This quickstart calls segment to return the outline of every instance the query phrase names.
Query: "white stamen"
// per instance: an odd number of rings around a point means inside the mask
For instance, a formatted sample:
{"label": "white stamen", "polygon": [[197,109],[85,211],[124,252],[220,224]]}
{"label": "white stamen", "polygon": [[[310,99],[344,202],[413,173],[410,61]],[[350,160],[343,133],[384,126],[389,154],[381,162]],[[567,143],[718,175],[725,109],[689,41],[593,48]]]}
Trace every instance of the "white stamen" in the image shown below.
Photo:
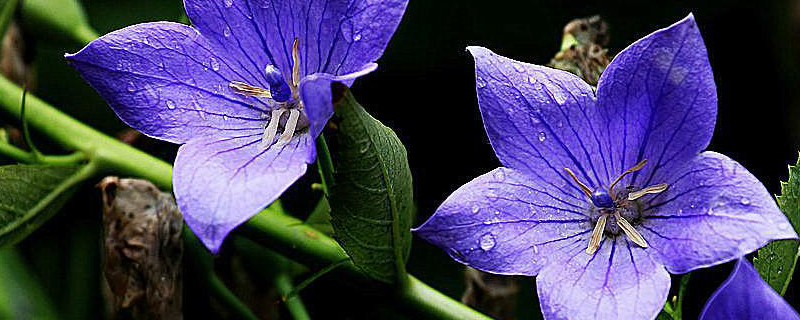
{"label": "white stamen", "polygon": [[668,184],[658,184],[656,185],[650,186],[630,193],[628,196],[628,200],[632,201],[637,199],[647,194],[656,194],[660,193],[664,191],[668,188]]}
{"label": "white stamen", "polygon": [[279,108],[272,111],[270,120],[268,124],[265,129],[264,134],[261,141],[262,147],[267,148],[271,146],[277,134],[278,127],[281,117],[285,110],[284,108]]}
{"label": "white stamen", "polygon": [[294,134],[299,120],[300,112],[298,109],[291,109],[290,112],[289,117],[284,128],[283,132],[276,143],[278,147],[285,145],[290,141]]}
{"label": "white stamen", "polygon": [[648,244],[639,232],[625,219],[618,213],[615,213],[615,217],[617,221],[618,226],[623,230],[628,237],[632,241],[643,248],[647,248]]}
{"label": "white stamen", "polygon": [[586,254],[593,254],[599,248],[603,233],[605,228],[608,215],[603,213],[599,218],[595,226],[588,246],[586,250]]}

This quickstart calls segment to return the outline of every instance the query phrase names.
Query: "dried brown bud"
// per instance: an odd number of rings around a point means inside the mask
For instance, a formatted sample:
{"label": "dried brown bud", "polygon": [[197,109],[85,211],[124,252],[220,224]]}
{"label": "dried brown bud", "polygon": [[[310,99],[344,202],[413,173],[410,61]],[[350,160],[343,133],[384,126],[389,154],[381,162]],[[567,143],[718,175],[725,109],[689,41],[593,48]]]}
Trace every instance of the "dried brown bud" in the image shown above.
{"label": "dried brown bud", "polygon": [[496,319],[505,320],[511,320],[516,319],[515,311],[516,307],[517,295],[519,291],[518,278],[513,276],[495,275],[480,271],[470,267],[466,267],[465,272],[466,289],[461,300],[464,304],[482,311]]}
{"label": "dried brown bud", "polygon": [[105,265],[104,272],[111,294],[109,298],[112,303],[112,318],[121,319],[182,319],[182,282],[181,278],[183,249],[181,238],[183,220],[172,196],[159,190],[149,181],[134,179],[120,179],[116,177],[106,177],[99,185],[103,199],[103,220],[105,231]]}

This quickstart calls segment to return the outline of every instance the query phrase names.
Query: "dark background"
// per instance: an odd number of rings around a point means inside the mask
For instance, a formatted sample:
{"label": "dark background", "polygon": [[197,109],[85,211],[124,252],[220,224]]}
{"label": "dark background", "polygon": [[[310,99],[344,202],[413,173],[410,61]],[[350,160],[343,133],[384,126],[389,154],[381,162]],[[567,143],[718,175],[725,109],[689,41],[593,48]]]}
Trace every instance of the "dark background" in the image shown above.
{"label": "dark background", "polygon": [[[483,130],[475,96],[473,61],[464,48],[469,45],[482,45],[506,57],[545,65],[559,48],[563,26],[571,19],[599,14],[610,24],[610,54],[614,54],[632,42],[693,12],[707,45],[718,89],[719,109],[716,131],[709,149],[726,154],[744,165],[765,184],[771,193],[780,194],[779,182],[787,180],[787,165],[796,162],[800,140],[800,91],[796,82],[800,69],[800,1],[517,1],[411,0],[403,21],[380,62],[380,70],[357,81],[353,89],[355,96],[375,117],[394,129],[406,146],[414,178],[418,215],[415,226],[425,220],[452,191],[475,177],[499,166]],[[56,218],[21,246],[39,278],[58,306],[68,314],[99,318],[101,306],[97,289],[99,276],[99,196],[89,187]],[[106,105],[63,60],[63,52],[75,52],[80,46],[56,44],[34,34],[29,37],[38,74],[36,94],[80,119],[112,135],[126,129]],[[84,0],[91,25],[102,34],[134,23],[162,20],[178,21],[183,11],[180,0]],[[332,279],[324,278],[302,293],[314,317],[322,319],[389,317],[384,308],[370,307],[369,297],[358,296]],[[409,271],[438,289],[457,298],[464,292],[462,268],[437,248],[415,238]],[[685,304],[686,319],[694,319],[710,294],[729,274],[731,264],[694,272]],[[522,281],[519,319],[539,319],[533,279]],[[187,290],[186,306],[187,318],[212,314],[214,309],[204,292]],[[171,161],[176,148],[166,144],[153,144],[149,150]],[[796,281],[789,289],[786,297],[796,310],[799,306]],[[186,278],[187,288],[192,289],[191,279]]]}

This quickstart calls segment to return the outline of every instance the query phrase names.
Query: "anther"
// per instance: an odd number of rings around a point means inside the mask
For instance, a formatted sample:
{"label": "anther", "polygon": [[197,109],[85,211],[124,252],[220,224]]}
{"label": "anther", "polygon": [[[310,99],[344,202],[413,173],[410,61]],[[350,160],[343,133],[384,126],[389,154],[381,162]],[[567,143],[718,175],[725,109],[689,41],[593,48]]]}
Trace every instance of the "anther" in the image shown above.
{"label": "anther", "polygon": [[664,191],[668,188],[668,184],[659,184],[651,186],[629,193],[628,200],[632,201],[637,199],[647,194],[656,194],[660,193]]}
{"label": "anther", "polygon": [[568,168],[564,168],[564,169],[572,178],[575,182],[586,195],[590,198],[592,198],[592,193],[591,189],[580,181],[574,173],[569,169]]}
{"label": "anther", "polygon": [[276,68],[272,65],[268,65],[265,69],[266,76],[266,80],[270,87],[269,90],[271,94],[273,100],[277,102],[286,102],[291,98],[292,94],[291,88],[287,85],[281,72]]}
{"label": "anther", "polygon": [[599,218],[595,226],[586,251],[587,254],[592,254],[599,248],[601,239],[604,232],[607,220],[608,214],[602,214]]}
{"label": "anther", "polygon": [[300,78],[300,67],[299,44],[299,40],[295,37],[292,48],[293,67],[292,70],[292,80],[294,88],[296,88],[299,86]]}
{"label": "anther", "polygon": [[269,122],[265,129],[262,139],[261,143],[263,148],[267,148],[271,146],[277,134],[278,126],[280,122],[280,119],[286,109],[278,108],[271,111],[271,117]]}
{"label": "anther", "polygon": [[618,213],[615,213],[615,217],[617,221],[618,226],[622,229],[629,239],[635,243],[643,248],[647,248],[648,244],[640,233],[624,218]]}
{"label": "anther", "polygon": [[279,147],[287,144],[291,139],[294,135],[298,122],[300,115],[300,111],[297,109],[291,109],[290,112],[289,117],[285,125],[284,130],[282,134],[279,138],[275,145]]}
{"label": "anther", "polygon": [[237,93],[250,97],[254,96],[259,97],[271,98],[271,94],[268,90],[261,88],[252,86],[243,82],[237,81],[232,81],[228,86]]}
{"label": "anther", "polygon": [[629,174],[642,169],[647,162],[648,161],[647,159],[643,159],[633,167],[629,169],[624,172],[617,178],[614,181],[609,187],[609,193],[611,196],[614,200],[613,189],[618,182],[622,180],[625,176]]}

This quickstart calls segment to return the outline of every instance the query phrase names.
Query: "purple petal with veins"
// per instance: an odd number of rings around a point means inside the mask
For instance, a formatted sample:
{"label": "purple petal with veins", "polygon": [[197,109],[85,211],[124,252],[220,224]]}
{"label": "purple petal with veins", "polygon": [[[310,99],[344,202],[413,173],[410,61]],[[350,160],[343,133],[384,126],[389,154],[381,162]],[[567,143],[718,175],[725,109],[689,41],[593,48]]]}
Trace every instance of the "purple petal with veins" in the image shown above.
{"label": "purple petal with veins", "polygon": [[306,165],[314,161],[316,151],[313,142],[333,113],[330,82],[341,82],[349,86],[357,78],[372,71],[398,25],[407,5],[407,0],[185,0],[184,4],[193,26],[167,22],[145,23],[128,27],[108,34],[92,42],[77,53],[65,55],[82,77],[104,97],[115,112],[125,123],[149,136],[183,145],[176,160],[173,181],[176,198],[189,226],[212,251],[216,252],[225,236],[235,227],[248,219],[279,197],[282,192],[305,172]]}
{"label": "purple petal with veins", "polygon": [[779,320],[800,320],[800,315],[776,292],[763,280],[756,269],[744,258],[740,258],[737,262],[729,277],[712,295],[702,310],[699,320],[758,320],[762,319]]}
{"label": "purple petal with veins", "polygon": [[537,290],[544,319],[654,319],[665,304],[670,284],[669,275],[723,263],[752,252],[772,240],[798,238],[764,186],[740,164],[720,154],[704,151],[713,133],[717,108],[716,90],[704,43],[692,14],[672,26],[648,35],[619,53],[602,75],[596,90],[571,73],[508,59],[479,46],[467,48],[475,59],[477,96],[487,135],[503,167],[494,170],[458,188],[415,233],[445,250],[453,259],[484,271],[502,274],[537,276]]}

